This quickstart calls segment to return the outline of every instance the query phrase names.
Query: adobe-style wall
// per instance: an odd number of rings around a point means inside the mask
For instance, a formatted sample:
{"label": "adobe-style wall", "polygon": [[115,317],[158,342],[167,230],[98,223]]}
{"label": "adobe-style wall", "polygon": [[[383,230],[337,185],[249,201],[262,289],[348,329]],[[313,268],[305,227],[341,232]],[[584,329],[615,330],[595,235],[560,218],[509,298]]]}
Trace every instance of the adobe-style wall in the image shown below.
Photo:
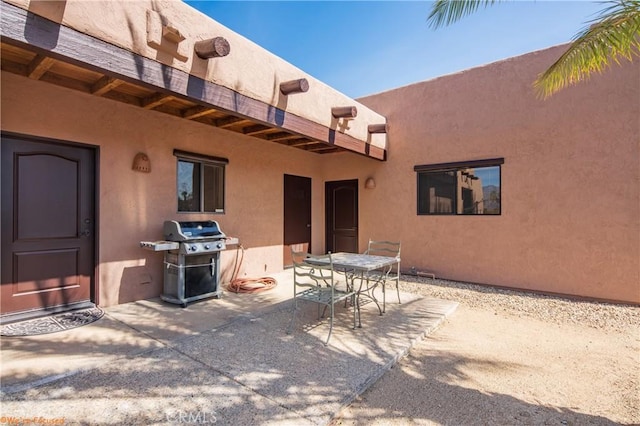
{"label": "adobe-style wall", "polygon": [[[162,287],[162,253],[150,252],[139,248],[139,242],[163,239],[162,226],[164,220],[217,220],[226,235],[238,237],[246,250],[240,276],[259,277],[282,270],[283,212],[283,174],[312,177],[312,251],[324,251],[324,206],[321,156],[156,112],[58,87],[53,85],[2,72],[1,115],[2,130],[99,146],[99,247],[98,268],[100,305],[105,306],[158,296]],[[226,168],[226,210],[224,214],[178,214],[176,192],[176,158],[173,154],[174,149],[227,158],[229,162]],[[133,157],[139,152],[147,153],[151,162],[151,174],[132,171]],[[236,250],[229,250],[223,253],[222,279],[227,283],[231,277]]]}
{"label": "adobe-style wall", "polygon": [[[139,247],[139,241],[162,239],[162,222],[167,219],[188,220],[216,219],[227,235],[238,237],[246,250],[240,276],[261,276],[283,269],[283,175],[290,174],[312,178],[312,253],[324,252],[324,182],[322,178],[328,158],[169,116],[98,98],[3,72],[2,77],[2,131],[86,144],[99,148],[98,175],[99,219],[97,273],[99,286],[98,303],[105,306],[158,296],[162,286],[162,254],[145,251]],[[368,134],[367,125],[385,123],[384,117],[324,84],[180,1],[101,1],[67,0],[60,2],[20,0],[3,0],[38,15],[143,56],[199,77],[379,147],[386,147],[386,134]],[[227,158],[225,214],[176,214],[176,159],[173,155],[174,149]],[[231,53],[223,58],[204,60],[194,54],[194,42],[219,35],[230,41]],[[161,39],[161,47],[150,42],[158,37],[156,21],[178,30],[186,38],[176,46]],[[306,77],[310,91],[299,95],[283,96],[279,90],[280,82]],[[149,155],[152,171],[149,175],[131,171],[132,160],[138,151]],[[359,115],[353,120],[335,119],[330,115],[333,106],[357,106]],[[237,253],[230,249],[222,255],[222,279],[226,282],[230,279]]]}
{"label": "adobe-style wall", "polygon": [[[388,117],[388,162],[377,161],[349,153],[321,156],[66,89],[2,72],[1,130],[99,146],[99,304],[105,306],[159,295],[162,283],[162,255],[141,250],[138,241],[160,239],[162,222],[170,217],[185,220],[217,219],[226,234],[239,237],[247,252],[241,274],[254,276],[281,270],[283,229],[283,174],[312,177],[312,253],[324,253],[324,182],[354,178],[360,181],[359,202],[360,249],[364,249],[368,238],[401,240],[403,269],[414,267],[452,279],[640,304],[640,63],[618,67],[544,101],[534,99],[531,84],[537,75],[552,63],[564,48],[557,47],[363,98],[359,102]],[[298,78],[297,70],[222,27],[179,2],[148,1],[107,3],[70,0],[63,2],[36,2],[9,0],[29,10],[112,42],[151,58],[264,99],[264,83],[276,88],[281,78]],[[417,216],[415,165],[495,158],[503,156],[501,216]],[[222,215],[176,214],[176,163],[173,148],[230,159],[226,174],[226,212]],[[182,62],[149,50],[144,30],[147,9],[158,10],[185,30],[191,43],[199,37],[222,34],[241,48],[232,68],[201,68],[192,61]],[[320,111],[344,98],[329,89],[310,99],[311,91],[284,106],[289,111]],[[151,158],[152,172],[148,175],[130,170],[134,155],[143,151]],[[223,255],[223,278],[228,281],[235,253],[230,250]],[[360,120],[349,120],[354,137],[362,138]],[[367,177],[375,178],[376,189],[363,188]],[[234,83],[236,68],[245,77]],[[321,125],[335,126],[323,116]],[[116,30],[127,21],[126,31]]]}
{"label": "adobe-style wall", "polygon": [[[219,85],[317,123],[378,147],[386,148],[385,134],[369,134],[366,127],[370,124],[380,124],[386,122],[384,117],[316,79],[181,1],[171,0],[109,0],[97,1],[75,0],[56,1],[2,0],[83,33]],[[199,58],[194,51],[195,42],[221,36],[229,42],[231,52],[226,56],[207,60]],[[280,83],[305,77],[309,83],[309,89],[307,93],[285,96],[279,90]],[[331,107],[356,106],[358,114],[354,120],[336,119],[331,114]],[[163,26],[178,31],[184,40],[176,44],[162,37]]]}
{"label": "adobe-style wall", "polygon": [[[360,243],[366,244],[367,237],[402,240],[402,267],[433,271],[437,276],[466,281],[604,299],[640,303],[640,62],[617,66],[585,83],[567,89],[544,101],[535,99],[531,86],[537,74],[547,68],[564,50],[560,46],[359,99],[363,103],[387,116],[390,128],[388,162],[384,164],[357,161],[360,177],[375,176],[377,187],[373,190],[362,190],[360,202]],[[502,157],[502,214],[498,216],[418,216],[415,165],[486,159]],[[347,174],[356,164],[351,157],[341,157],[345,160],[331,165],[337,174]]]}

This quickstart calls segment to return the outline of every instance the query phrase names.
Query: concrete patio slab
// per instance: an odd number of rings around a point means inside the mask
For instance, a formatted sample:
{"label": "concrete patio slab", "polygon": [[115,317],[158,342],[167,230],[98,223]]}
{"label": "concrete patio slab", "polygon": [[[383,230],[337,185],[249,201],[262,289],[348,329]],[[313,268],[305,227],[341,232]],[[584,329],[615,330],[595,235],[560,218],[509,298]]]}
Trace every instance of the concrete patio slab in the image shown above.
{"label": "concrete patio slab", "polygon": [[352,310],[343,306],[338,307],[331,342],[324,346],[329,327],[326,319],[318,317],[315,304],[301,304],[295,326],[287,333],[292,315],[290,270],[278,275],[278,288],[268,292],[255,294],[227,294],[222,298],[195,303],[184,309],[155,300],[142,301],[109,308],[102,319],[85,327],[49,335],[2,339],[2,416],[64,418],[67,423],[120,424],[165,424],[208,421],[220,424],[327,424],[337,412],[365,390],[406,354],[414,343],[436,328],[444,318],[456,309],[457,303],[402,294],[402,304],[397,304],[394,293],[388,301],[386,313],[381,317],[373,303],[362,306],[362,328],[351,328]]}
{"label": "concrete patio slab", "polygon": [[0,373],[2,392],[24,389],[103,364],[116,361],[124,356],[130,356],[163,346],[161,343],[135,330],[105,313],[99,321],[81,327],[56,333],[24,337],[1,337],[0,364]]}
{"label": "concrete patio slab", "polygon": [[170,349],[165,348],[152,351],[134,357],[103,365],[95,369],[62,379],[39,388],[33,388],[4,400],[2,404],[3,418],[27,418],[64,419],[61,424],[129,425],[182,423],[251,424],[312,424],[296,413],[262,396],[243,384],[236,382],[190,358]]}

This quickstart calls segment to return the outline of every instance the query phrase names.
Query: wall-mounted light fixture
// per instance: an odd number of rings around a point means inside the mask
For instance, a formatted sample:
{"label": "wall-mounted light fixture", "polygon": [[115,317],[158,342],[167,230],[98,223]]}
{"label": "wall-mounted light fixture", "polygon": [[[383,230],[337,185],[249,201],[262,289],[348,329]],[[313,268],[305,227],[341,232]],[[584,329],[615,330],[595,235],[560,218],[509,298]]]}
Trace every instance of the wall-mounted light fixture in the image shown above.
{"label": "wall-mounted light fixture", "polygon": [[365,188],[368,189],[374,189],[376,186],[375,180],[372,178],[374,177],[370,177],[366,179],[365,184]]}
{"label": "wall-mounted light fixture", "polygon": [[132,168],[132,170],[146,173],[150,173],[151,169],[150,159],[146,154],[142,153],[138,153],[134,158]]}

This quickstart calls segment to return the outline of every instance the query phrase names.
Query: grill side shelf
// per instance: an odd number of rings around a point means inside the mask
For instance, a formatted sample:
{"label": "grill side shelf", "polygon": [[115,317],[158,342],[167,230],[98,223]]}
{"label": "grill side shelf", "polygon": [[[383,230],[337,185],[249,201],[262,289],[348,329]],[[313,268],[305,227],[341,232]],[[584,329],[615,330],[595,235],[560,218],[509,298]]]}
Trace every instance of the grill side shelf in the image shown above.
{"label": "grill side shelf", "polygon": [[179,243],[170,241],[141,241],[140,246],[144,249],[152,251],[158,251],[177,250],[179,247]]}

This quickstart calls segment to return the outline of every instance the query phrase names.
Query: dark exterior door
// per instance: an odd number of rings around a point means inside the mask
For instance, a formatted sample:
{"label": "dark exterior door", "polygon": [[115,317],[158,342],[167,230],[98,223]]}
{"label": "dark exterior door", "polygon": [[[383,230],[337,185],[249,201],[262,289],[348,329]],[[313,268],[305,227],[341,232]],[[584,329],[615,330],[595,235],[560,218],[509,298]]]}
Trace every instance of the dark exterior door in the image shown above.
{"label": "dark exterior door", "polygon": [[326,250],[329,252],[358,252],[358,180],[348,180],[346,181],[340,181],[328,182],[325,184],[326,226]]}
{"label": "dark exterior door", "polygon": [[287,267],[292,265],[291,252],[292,247],[295,251],[304,252],[309,252],[311,244],[311,178],[289,175],[284,175],[284,237],[283,266]]}
{"label": "dark exterior door", "polygon": [[94,279],[94,227],[95,151],[88,148],[20,138],[3,134],[1,150],[2,183],[1,188],[1,230],[2,234],[0,314],[3,316],[20,312],[44,312],[64,310],[90,301]]}

